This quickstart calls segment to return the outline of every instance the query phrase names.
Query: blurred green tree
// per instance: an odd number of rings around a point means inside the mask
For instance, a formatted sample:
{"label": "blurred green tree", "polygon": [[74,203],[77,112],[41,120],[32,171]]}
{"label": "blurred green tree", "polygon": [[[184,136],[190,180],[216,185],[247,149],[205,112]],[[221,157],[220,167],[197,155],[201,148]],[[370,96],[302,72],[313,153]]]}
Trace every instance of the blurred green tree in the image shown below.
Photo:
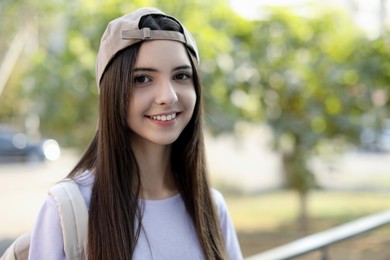
{"label": "blurred green tree", "polygon": [[390,130],[389,96],[390,88],[390,62],[387,58],[390,54],[390,34],[388,31],[373,40],[366,40],[359,42],[359,52],[356,53],[354,62],[360,77],[359,84],[356,84],[354,91],[358,97],[357,102],[364,112],[362,119],[363,137],[362,144],[366,149],[376,151],[383,149],[381,142],[381,135],[384,129]]}
{"label": "blurred green tree", "polygon": [[[263,117],[273,130],[276,149],[281,152],[286,176],[286,186],[298,191],[301,199],[300,222],[301,228],[305,230],[307,221],[307,196],[311,188],[315,187],[315,181],[312,173],[307,163],[313,154],[323,148],[323,144],[331,144],[335,146],[348,143],[358,143],[361,129],[360,122],[364,108],[359,104],[367,101],[368,96],[356,91],[359,83],[361,71],[356,68],[356,55],[360,50],[360,42],[364,41],[363,35],[346,15],[339,11],[331,9],[313,9],[311,16],[304,16],[285,9],[271,9],[267,20],[255,22],[253,47],[251,53],[252,61],[259,74],[259,80],[253,85],[247,85],[242,89],[246,95],[252,98],[257,95],[256,100],[261,101],[263,113]],[[251,105],[243,98],[242,107]],[[257,89],[254,94],[253,88]]]}

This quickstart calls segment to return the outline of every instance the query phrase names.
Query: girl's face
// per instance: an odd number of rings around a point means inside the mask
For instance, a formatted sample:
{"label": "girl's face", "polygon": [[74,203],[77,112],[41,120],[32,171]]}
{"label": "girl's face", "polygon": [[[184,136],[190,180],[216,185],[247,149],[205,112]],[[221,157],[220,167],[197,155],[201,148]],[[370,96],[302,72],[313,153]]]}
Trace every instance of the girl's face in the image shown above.
{"label": "girl's face", "polygon": [[133,138],[134,142],[150,142],[155,144],[166,145],[172,144],[179,136],[190,120],[193,113],[196,100],[196,94],[192,77],[193,73],[191,63],[186,50],[183,44],[178,42],[165,40],[155,40],[151,41],[145,41],[141,46],[133,72],[133,88],[129,103],[128,115],[127,119],[128,125],[134,134]]}

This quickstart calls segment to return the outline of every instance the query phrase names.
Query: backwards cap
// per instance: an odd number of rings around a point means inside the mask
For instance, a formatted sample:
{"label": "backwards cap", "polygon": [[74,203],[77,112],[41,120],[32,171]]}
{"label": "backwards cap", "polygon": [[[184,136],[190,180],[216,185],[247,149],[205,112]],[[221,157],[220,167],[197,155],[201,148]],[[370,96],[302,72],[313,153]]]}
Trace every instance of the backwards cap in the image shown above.
{"label": "backwards cap", "polygon": [[[183,24],[175,18],[167,15],[155,8],[140,8],[131,13],[118,18],[109,23],[102,37],[97,58],[96,69],[96,78],[97,84],[100,89],[100,82],[103,74],[107,66],[114,56],[121,50],[127,47],[142,41],[151,40],[169,40],[181,42],[195,54],[197,60],[199,61],[199,56],[197,47],[195,41],[189,31],[185,28]],[[139,24],[142,17],[153,14],[158,14],[172,19],[180,25],[183,31],[183,33],[175,31],[161,30],[152,30],[149,28],[139,28]]]}

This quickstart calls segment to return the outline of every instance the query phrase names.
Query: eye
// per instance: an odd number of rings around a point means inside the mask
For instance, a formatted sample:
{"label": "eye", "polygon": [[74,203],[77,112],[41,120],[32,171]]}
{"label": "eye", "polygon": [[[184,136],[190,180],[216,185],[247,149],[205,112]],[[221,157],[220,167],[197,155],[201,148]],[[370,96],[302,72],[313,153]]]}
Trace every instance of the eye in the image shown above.
{"label": "eye", "polygon": [[173,78],[176,80],[185,80],[193,78],[191,77],[193,76],[189,73],[180,73],[176,74]]}
{"label": "eye", "polygon": [[134,79],[134,83],[140,84],[144,84],[150,82],[151,82],[151,78],[147,76],[136,76]]}

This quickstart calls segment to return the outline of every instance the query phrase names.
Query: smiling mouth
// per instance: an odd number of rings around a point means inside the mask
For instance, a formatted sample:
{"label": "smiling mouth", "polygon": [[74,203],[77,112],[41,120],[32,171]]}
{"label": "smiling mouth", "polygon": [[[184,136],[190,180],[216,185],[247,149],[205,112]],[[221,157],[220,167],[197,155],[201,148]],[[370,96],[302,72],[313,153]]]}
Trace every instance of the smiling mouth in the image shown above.
{"label": "smiling mouth", "polygon": [[176,113],[171,113],[173,114],[163,115],[150,116],[151,119],[159,121],[168,121],[172,120],[176,118]]}

